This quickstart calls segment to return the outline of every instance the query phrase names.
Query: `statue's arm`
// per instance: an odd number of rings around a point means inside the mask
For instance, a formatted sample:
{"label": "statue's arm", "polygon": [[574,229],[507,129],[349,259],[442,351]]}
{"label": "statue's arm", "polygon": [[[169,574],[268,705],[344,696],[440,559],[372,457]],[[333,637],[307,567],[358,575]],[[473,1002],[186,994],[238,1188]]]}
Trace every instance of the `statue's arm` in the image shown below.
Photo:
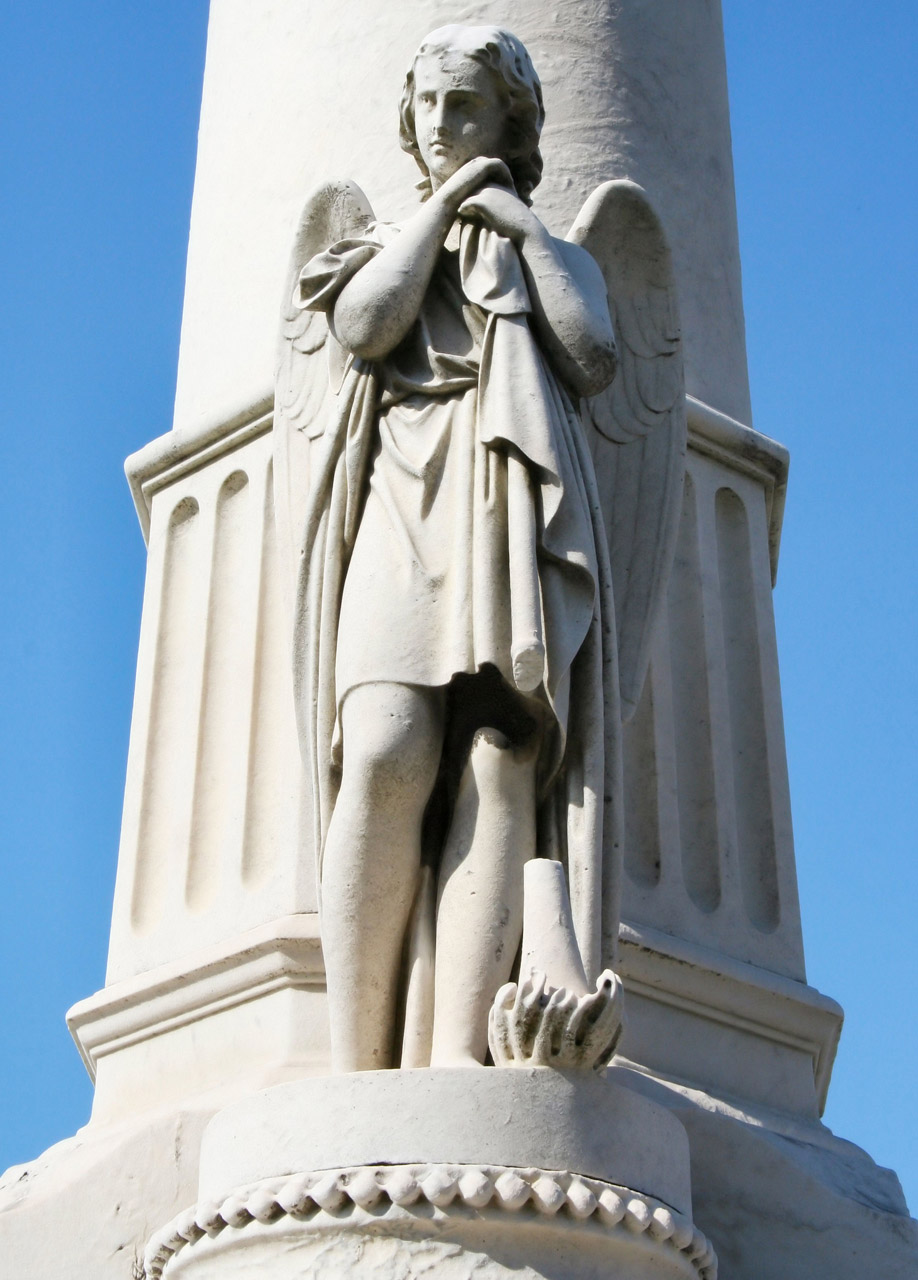
{"label": "statue's arm", "polygon": [[553,238],[532,211],[511,191],[490,185],[463,202],[460,214],[476,219],[515,242],[526,274],[532,308],[532,319],[539,341],[556,371],[578,396],[593,396],[610,384],[616,371],[616,351],[604,279],[599,268],[584,248]]}
{"label": "statue's arm", "polygon": [[446,207],[432,200],[402,226],[402,232],[357,271],[340,292],[329,317],[330,328],[338,342],[357,356],[370,361],[382,359],[404,338],[417,316],[427,290],[433,270],[451,223]]}
{"label": "statue's arm", "polygon": [[462,201],[483,183],[505,173],[503,163],[492,159],[481,158],[470,161],[439,188],[413,217],[402,224],[401,232],[350,279],[338,295],[330,318],[330,327],[338,342],[359,357],[370,361],[382,359],[404,338],[417,317],[439,255]]}
{"label": "statue's arm", "polygon": [[533,311],[533,323],[543,349],[557,371],[579,396],[592,396],[605,389],[613,380],[617,365],[616,349],[605,286],[601,272],[585,250],[556,240],[539,224],[539,233],[524,241],[520,254],[526,274]]}

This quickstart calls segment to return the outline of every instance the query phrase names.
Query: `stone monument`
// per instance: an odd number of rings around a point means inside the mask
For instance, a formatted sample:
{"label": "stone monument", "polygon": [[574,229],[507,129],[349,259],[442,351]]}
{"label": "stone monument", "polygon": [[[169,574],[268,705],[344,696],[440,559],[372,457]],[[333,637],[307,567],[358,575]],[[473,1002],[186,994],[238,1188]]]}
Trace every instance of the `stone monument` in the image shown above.
{"label": "stone monument", "polygon": [[69,1023],[96,1087],[92,1119],[82,1132],[0,1180],[0,1252],[12,1277],[428,1276],[675,1277],[797,1278],[914,1275],[918,1237],[894,1176],[819,1124],[842,1012],[804,982],[771,600],[787,471],[785,450],[750,428],[720,14],[707,0],[394,5],[212,2],[174,430],[127,461],[149,559],[106,988],[70,1010]]}

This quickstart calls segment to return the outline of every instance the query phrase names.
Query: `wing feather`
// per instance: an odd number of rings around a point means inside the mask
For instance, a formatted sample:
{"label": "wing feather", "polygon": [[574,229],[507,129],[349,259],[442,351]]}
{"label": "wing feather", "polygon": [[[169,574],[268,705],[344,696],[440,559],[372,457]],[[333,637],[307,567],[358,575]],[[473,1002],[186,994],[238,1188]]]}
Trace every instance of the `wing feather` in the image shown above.
{"label": "wing feather", "polygon": [[361,235],[373,218],[372,208],[362,190],[352,181],[331,181],[318,186],[307,198],[298,225],[284,280],[275,375],[274,446],[274,493],[275,523],[286,589],[291,589],[296,576],[308,489],[310,441],[321,435],[344,368],[346,355],[330,334],[324,312],[303,310],[294,303],[302,266],[336,242]]}
{"label": "wing feather", "polygon": [[676,291],[669,248],[660,221],[641,187],[621,179],[599,187],[587,201],[567,238],[586,248],[598,262],[605,279],[619,356],[618,373],[608,389],[584,402],[583,420],[596,430],[591,446],[606,520],[614,588],[623,717],[629,720],[637,706],[648,666],[652,636],[673,559],[681,509],[686,439],[684,376]]}

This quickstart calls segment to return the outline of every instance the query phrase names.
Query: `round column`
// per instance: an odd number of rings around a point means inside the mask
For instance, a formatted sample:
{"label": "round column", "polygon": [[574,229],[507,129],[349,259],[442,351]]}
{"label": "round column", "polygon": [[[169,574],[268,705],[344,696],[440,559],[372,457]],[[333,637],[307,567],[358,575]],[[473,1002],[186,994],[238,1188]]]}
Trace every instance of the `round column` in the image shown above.
{"label": "round column", "polygon": [[646,188],[668,231],[678,279],[689,393],[745,423],[750,417],[722,23],[718,0],[498,0],[457,5],[440,0],[414,0],[411,5],[348,0],[280,0],[258,6],[247,0],[212,0],[190,243],[175,422],[181,429],[229,420],[270,395],[280,289],[295,222],[307,192],[322,179],[348,176],[362,185],[379,217],[396,220],[415,206],[416,166],[399,150],[397,105],[406,70],[420,41],[431,29],[452,22],[505,24],[525,41],[544,84],[547,115],[544,139],[545,172],[535,206],[554,233],[564,234],[589,192],[606,178],[630,177]]}

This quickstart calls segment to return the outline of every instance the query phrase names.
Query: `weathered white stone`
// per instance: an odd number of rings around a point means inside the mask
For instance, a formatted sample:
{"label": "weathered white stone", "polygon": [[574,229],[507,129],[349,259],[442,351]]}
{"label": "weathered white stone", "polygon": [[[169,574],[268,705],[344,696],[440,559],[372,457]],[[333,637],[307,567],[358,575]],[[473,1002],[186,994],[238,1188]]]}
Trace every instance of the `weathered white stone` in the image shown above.
{"label": "weathered white stone", "polygon": [[910,1217],[896,1174],[875,1164],[862,1149],[833,1135],[825,1126],[768,1107],[743,1105],[670,1083],[664,1085],[649,1075],[618,1068],[611,1073],[620,1084],[627,1081],[670,1108],[686,1126],[692,1154],[693,1212],[697,1226],[714,1240],[723,1274],[745,1280],[854,1280],[863,1275],[881,1275],[896,1280],[909,1280],[915,1273],[918,1250],[918,1224]]}
{"label": "weathered white stone", "polygon": [[713,1095],[771,1107],[788,1114],[815,1119],[823,1110],[843,1018],[839,1004],[810,987],[651,928],[626,924],[622,928],[619,970],[627,993],[625,1028],[618,1048],[620,1055],[666,1077],[710,1091]]}
{"label": "weathered white stone", "polygon": [[300,1171],[389,1163],[401,1165],[499,1165],[564,1170],[624,1186],[662,1200],[683,1214],[691,1214],[688,1149],[680,1126],[664,1108],[595,1073],[563,1072],[544,1067],[504,1070],[470,1067],[360,1073],[294,1082],[251,1094],[222,1109],[209,1125],[201,1156],[199,1198],[205,1200],[228,1196],[235,1188]]}
{"label": "weathered white stone", "polygon": [[715,1280],[713,1248],[691,1222],[687,1148],[682,1130],[666,1109],[595,1075],[542,1068],[520,1071],[441,1069],[375,1072],[305,1081],[251,1095],[214,1116],[203,1144],[198,1203],[153,1234],[144,1254],[149,1279],[253,1274],[261,1267],[275,1276],[335,1276],[346,1263],[370,1274],[412,1277],[430,1274],[533,1277],[692,1277]]}
{"label": "weathered white stone", "polygon": [[149,446],[128,463],[149,551],[107,975],[108,984],[121,982],[287,915],[316,910],[315,866],[300,836],[301,774],[292,699],[288,628],[274,528],[270,415],[184,442],[170,436]]}
{"label": "weathered white stone", "polygon": [[[80,1134],[0,1179],[0,1257],[11,1280],[126,1280],[150,1243],[169,1280],[252,1274],[355,1273],[359,1261],[405,1275],[419,1262],[443,1275],[609,1275],[701,1275],[719,1252],[731,1280],[860,1280],[863,1275],[912,1276],[918,1245],[896,1178],[818,1124],[842,1017],[838,1005],[805,986],[771,601],[787,472],[786,451],[749,428],[719,6],[693,0],[617,4],[471,3],[459,13],[436,0],[379,9],[316,0],[308,25],[292,0],[265,6],[213,0],[174,431],[129,460],[128,473],[150,552],[107,988],[71,1011],[71,1026],[98,1087],[92,1121]],[[584,1135],[639,1187],[534,1162],[561,1158],[529,1122],[531,1167],[450,1162],[456,1138],[426,1147],[432,1163],[341,1165],[343,1145],[315,1172],[306,1129],[272,1132],[301,1171],[276,1175],[261,1125],[239,1125],[238,1173],[270,1170],[261,1181],[197,1199],[200,1133],[215,1110],[223,1133],[232,1107],[288,1087],[325,1097],[330,1059],[312,841],[298,757],[284,585],[287,565],[273,523],[272,356],[285,255],[305,191],[342,172],[360,180],[385,218],[404,217],[412,166],[397,156],[392,90],[425,27],[456,19],[509,22],[528,42],[544,75],[549,109],[546,180],[537,210],[554,233],[564,230],[588,193],[608,177],[631,177],[646,186],[670,234],[686,332],[688,472],[675,566],[639,709],[624,734],[626,850],[619,966],[629,1009],[611,1096],[626,1097],[616,1120]],[[640,1111],[640,1091],[679,1117],[689,1138],[695,1222],[679,1209],[671,1179],[686,1150],[654,1167],[628,1164],[674,1133],[644,1116],[629,1152],[614,1146]],[[385,1116],[370,1108],[381,1137],[397,1151],[408,1109]],[[485,1106],[481,1151],[495,1154],[501,1118]],[[599,499],[610,509],[616,482],[596,454]],[[470,1071],[491,1090],[528,1072]],[[433,1097],[432,1114],[457,1116],[456,1102]],[[351,1116],[351,1138],[365,1140],[374,1127]],[[576,1136],[575,1109],[557,1130]],[[475,1110],[458,1109],[465,1139]],[[568,1148],[569,1164],[599,1165]]]}
{"label": "weathered white stone", "polygon": [[226,1231],[211,1240],[205,1236],[180,1252],[164,1271],[165,1280],[218,1280],[269,1273],[274,1280],[300,1280],[304,1273],[319,1280],[338,1280],[339,1276],[365,1273],[419,1280],[433,1274],[457,1280],[473,1275],[478,1280],[551,1280],[560,1275],[577,1280],[712,1280],[717,1274],[708,1245],[680,1251],[670,1242],[658,1242],[650,1232],[634,1233],[596,1221],[576,1222],[564,1215],[535,1214],[528,1205],[519,1214],[506,1208],[460,1212],[454,1205],[424,1220],[397,1209],[350,1210],[346,1227],[318,1218],[306,1223],[284,1218],[269,1227],[253,1221],[237,1232]]}
{"label": "weathered white stone", "polygon": [[[132,459],[129,469],[144,527],[155,513],[109,971],[110,983],[186,956],[193,971],[209,963],[201,944],[236,953],[241,933],[289,913],[315,910],[316,898],[309,844],[296,799],[302,788],[294,745],[281,599],[285,577],[263,502],[266,417],[238,417],[191,433],[176,432]],[[800,978],[802,969],[769,595],[769,569],[761,554],[767,537],[774,571],[786,461],[781,448],[690,400],[693,519],[683,521],[677,564],[678,596],[658,633],[648,689],[625,738],[627,850],[624,905],[626,916]],[[709,622],[699,637],[688,623],[700,615],[716,624],[725,594],[719,578],[701,574],[702,561],[716,552],[706,505],[726,486],[736,492],[750,522],[751,578],[740,577],[730,591],[753,591],[760,633],[750,655],[760,655],[765,721],[746,716],[749,760],[766,744],[768,769],[756,768],[754,788],[730,777],[726,651]],[[749,906],[740,893],[741,874],[755,883],[757,857],[777,895],[779,925],[750,926]],[[142,1075],[145,1051],[119,1037],[102,1074],[135,1060],[127,1076]],[[170,767],[175,781],[164,830],[148,830],[163,781]],[[213,554],[228,511],[244,526],[228,556]],[[208,586],[163,614],[173,578]],[[303,1035],[323,1021],[282,997],[274,1006],[289,1008]],[[157,1052],[183,1031],[151,1014]],[[762,851],[745,850],[743,832],[756,829],[768,836]],[[681,1074],[703,1079],[707,1068],[690,1053]],[[599,482],[604,502],[613,501],[614,481],[600,465]],[[207,1080],[207,1069],[184,1076],[189,1097]],[[204,681],[203,653],[214,654],[217,678]],[[707,714],[686,713],[686,698],[708,700]],[[709,768],[682,769],[682,761],[715,760],[719,777]],[[209,608],[223,620],[207,636],[203,622]],[[755,671],[738,673],[740,690],[755,683]],[[278,860],[278,850],[294,847],[300,856]],[[719,890],[716,906],[703,897],[712,884]],[[213,39],[227,14],[214,13]],[[257,574],[244,570],[245,559],[261,566]],[[232,795],[220,790],[235,775]],[[140,1004],[142,987],[129,998]]]}
{"label": "weathered white stone", "polygon": [[547,1066],[562,1069],[599,1069],[609,1062],[621,1036],[624,995],[621,980],[610,969],[602,972],[591,989],[578,951],[563,867],[559,862],[545,858],[532,860],[524,867],[524,921],[517,982],[507,984],[497,992],[489,1015],[488,1041],[493,1063],[498,1066]]}
{"label": "weathered white stone", "polygon": [[109,986],[70,1009],[67,1020],[94,1083],[93,1123],[119,1122],[205,1096],[234,1096],[241,1091],[328,1069],[328,1038],[324,969],[316,914],[303,913],[281,918],[185,957]]}
{"label": "weathered white stone", "polygon": [[201,1133],[219,1099],[206,1109],[174,1107],[116,1125],[91,1125],[43,1153],[37,1160],[9,1169],[0,1178],[0,1255],[3,1277],[13,1280],[135,1280],[139,1277],[145,1243],[154,1229],[189,1204],[195,1194]]}
{"label": "weathered white stone", "polygon": [[[624,1051],[695,1085],[742,1096],[769,1097],[812,1113],[824,1098],[840,1020],[839,1008],[803,985],[802,944],[797,903],[770,587],[776,564],[787,463],[785,450],[760,435],[690,400],[688,468],[695,502],[693,520],[682,520],[673,587],[679,590],[661,618],[642,706],[625,734],[626,853],[623,912],[637,942],[623,945],[624,977],[634,995]],[[285,916],[316,911],[315,879],[310,840],[297,809],[300,779],[279,560],[263,502],[268,501],[271,418],[267,416],[194,435],[169,434],[129,460],[128,471],[143,526],[152,531],[109,965],[110,990],[89,1000],[93,1008],[122,1001],[121,983],[147,972],[150,976],[122,993],[157,1033],[114,1038],[101,1074],[122,1071],[117,1059],[130,1052],[130,1079],[147,1079],[147,1052],[175,1063],[168,1073],[186,1098],[207,1087],[214,1070],[245,1075],[253,1048],[271,1041],[243,1035],[240,1054],[206,1068],[208,1057],[169,1048],[169,1037],[190,1037],[189,1017],[173,1022],[142,1012],[147,990],[176,981],[171,963],[185,956],[178,973],[209,972],[213,954],[245,955],[249,929],[283,932]],[[677,767],[681,759],[704,758],[704,741],[726,743],[730,731],[726,700],[711,691],[727,682],[723,646],[716,643],[726,584],[704,568],[717,546],[693,531],[712,528],[705,504],[726,487],[739,496],[747,512],[753,556],[746,588],[755,599],[764,719],[745,725],[766,747],[765,791],[752,810],[731,779],[732,757],[720,751],[724,782],[714,793],[702,773]],[[238,713],[241,687],[260,692],[254,733],[221,745],[239,760],[247,821],[222,848],[229,855],[212,870],[219,888],[209,903],[188,907],[183,886],[202,875],[189,864],[223,840],[217,793],[206,803],[201,793],[220,784],[196,763],[203,738]],[[176,754],[195,785],[172,797],[172,817],[190,829],[192,806],[202,815],[196,843],[180,839],[163,860],[138,841],[137,815],[149,807],[156,752]],[[751,924],[740,888],[736,823],[750,824],[764,803],[781,912],[777,928],[764,932]],[[217,498],[228,478],[243,469],[261,496],[245,508],[245,544],[263,564],[261,580],[212,570]],[[201,643],[207,599],[228,618],[235,637],[256,630],[244,681],[213,686],[205,716],[201,668],[183,666]],[[202,588],[167,628],[162,618],[164,564],[170,537],[170,515],[187,500],[197,503],[203,522],[172,544],[170,573],[183,569]],[[166,884],[168,907],[142,932],[130,916],[139,877]],[[276,1009],[288,1008],[301,1039],[315,1034],[314,1053],[325,1054],[325,1010],[312,1015],[273,998]],[[793,1066],[798,1083],[787,1091],[751,1065],[763,1052]],[[722,884],[715,909],[702,909],[688,893],[701,876]],[[690,1036],[669,1034],[667,1020],[679,1010],[699,1028]],[[146,1104],[147,1087],[126,1085],[125,1105]],[[324,970],[305,984],[324,1004]],[[672,682],[702,668],[708,675],[680,690]],[[707,619],[700,637],[684,623],[685,615]],[[721,842],[706,839],[703,817],[724,835]],[[696,944],[686,967],[677,939]],[[169,685],[178,678],[191,681],[181,699]],[[176,715],[164,725],[156,707],[175,706]],[[205,1009],[211,1006],[197,978],[191,985]],[[309,1052],[317,1073],[328,1069]]]}

